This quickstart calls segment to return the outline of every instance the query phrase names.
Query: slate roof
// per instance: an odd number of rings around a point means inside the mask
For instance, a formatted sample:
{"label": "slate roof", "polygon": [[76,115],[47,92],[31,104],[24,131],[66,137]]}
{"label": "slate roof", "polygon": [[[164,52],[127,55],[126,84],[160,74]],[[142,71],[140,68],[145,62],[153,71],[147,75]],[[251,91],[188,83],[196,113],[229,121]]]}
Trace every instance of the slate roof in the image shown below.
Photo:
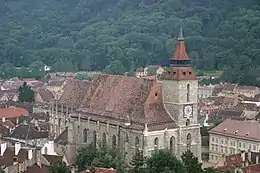
{"label": "slate roof", "polygon": [[51,91],[46,90],[42,89],[39,89],[37,93],[39,94],[43,101],[44,102],[48,102],[54,99],[55,98]]}
{"label": "slate roof", "polygon": [[63,80],[50,80],[47,84],[47,86],[62,86],[65,81]]}
{"label": "slate roof", "polygon": [[[0,156],[0,167],[3,166],[7,166],[5,167],[13,165],[13,158],[15,155],[14,147],[10,148],[12,147],[7,147],[3,155],[4,156]],[[17,156],[16,157],[18,158],[19,162],[23,162],[28,159],[28,150],[21,148]]]}
{"label": "slate roof", "polygon": [[66,128],[54,141],[54,143],[62,145],[66,145],[68,142],[68,129]]}
{"label": "slate roof", "polygon": [[21,125],[18,125],[12,133],[10,137],[18,139],[27,140],[31,139],[48,138],[48,132],[41,132],[36,130],[33,126],[24,124],[19,124]]}
{"label": "slate roof", "polygon": [[48,164],[53,164],[59,161],[62,161],[63,156],[62,158],[62,156],[50,155],[44,155],[42,156],[46,158],[45,159],[50,163]]}

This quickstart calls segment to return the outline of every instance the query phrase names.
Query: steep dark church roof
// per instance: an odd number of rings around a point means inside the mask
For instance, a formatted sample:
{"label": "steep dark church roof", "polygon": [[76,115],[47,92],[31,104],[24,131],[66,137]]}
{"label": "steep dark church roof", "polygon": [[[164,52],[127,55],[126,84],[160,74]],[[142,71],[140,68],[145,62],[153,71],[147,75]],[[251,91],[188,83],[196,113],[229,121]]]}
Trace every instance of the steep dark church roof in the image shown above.
{"label": "steep dark church roof", "polygon": [[60,103],[62,99],[65,105],[65,96],[72,99],[68,99],[68,103],[73,104],[75,101],[74,107],[78,107],[80,104],[78,111],[83,113],[82,118],[84,118],[84,113],[94,115],[103,118],[118,120],[122,122],[134,122],[137,124],[142,124],[146,123],[150,126],[153,125],[155,129],[162,128],[172,128],[177,127],[174,121],[164,108],[162,92],[162,89],[156,81],[147,79],[116,75],[100,74],[95,77],[91,82],[85,83],[82,81],[76,81],[79,83],[77,89],[73,90],[69,87],[65,86],[64,93],[59,102]]}

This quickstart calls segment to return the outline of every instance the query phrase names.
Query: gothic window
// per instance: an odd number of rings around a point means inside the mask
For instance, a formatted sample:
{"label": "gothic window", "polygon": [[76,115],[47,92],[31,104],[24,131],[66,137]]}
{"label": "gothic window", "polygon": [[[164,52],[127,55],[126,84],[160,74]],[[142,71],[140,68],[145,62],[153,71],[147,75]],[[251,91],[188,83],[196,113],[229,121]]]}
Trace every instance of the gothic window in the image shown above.
{"label": "gothic window", "polygon": [[187,84],[187,102],[191,101],[190,100],[190,84]]}
{"label": "gothic window", "polygon": [[97,140],[97,135],[95,130],[93,133],[93,143],[96,148]]}
{"label": "gothic window", "polygon": [[127,132],[126,135],[126,142],[129,142],[129,136]]}
{"label": "gothic window", "polygon": [[106,133],[104,132],[102,136],[102,144],[105,145],[106,143]]}
{"label": "gothic window", "polygon": [[191,148],[191,135],[192,134],[188,133],[187,138],[187,149],[190,150]]}
{"label": "gothic window", "polygon": [[112,140],[112,148],[115,149],[116,147],[116,135],[113,135]]}
{"label": "gothic window", "polygon": [[137,152],[139,149],[140,142],[138,137],[136,137],[135,140],[135,146]]}
{"label": "gothic window", "polygon": [[175,153],[175,138],[173,135],[170,139],[170,151],[173,153]]}
{"label": "gothic window", "polygon": [[158,141],[159,143],[158,138],[157,136],[154,140],[154,148],[157,149],[158,147]]}
{"label": "gothic window", "polygon": [[189,126],[190,124],[190,120],[188,118],[186,121],[186,126]]}
{"label": "gothic window", "polygon": [[84,129],[83,133],[84,143],[87,143],[87,139],[88,137],[87,133],[88,133],[87,129]]}

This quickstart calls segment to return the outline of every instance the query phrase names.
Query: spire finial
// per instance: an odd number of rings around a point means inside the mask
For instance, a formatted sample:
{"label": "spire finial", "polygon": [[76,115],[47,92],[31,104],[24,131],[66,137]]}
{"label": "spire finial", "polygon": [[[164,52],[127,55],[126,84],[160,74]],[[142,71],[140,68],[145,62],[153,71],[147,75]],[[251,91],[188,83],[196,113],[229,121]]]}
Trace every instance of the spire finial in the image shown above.
{"label": "spire finial", "polygon": [[181,24],[180,29],[178,39],[178,40],[182,41],[180,40],[184,40],[183,33],[182,24],[182,20],[179,21],[181,22],[180,26]]}

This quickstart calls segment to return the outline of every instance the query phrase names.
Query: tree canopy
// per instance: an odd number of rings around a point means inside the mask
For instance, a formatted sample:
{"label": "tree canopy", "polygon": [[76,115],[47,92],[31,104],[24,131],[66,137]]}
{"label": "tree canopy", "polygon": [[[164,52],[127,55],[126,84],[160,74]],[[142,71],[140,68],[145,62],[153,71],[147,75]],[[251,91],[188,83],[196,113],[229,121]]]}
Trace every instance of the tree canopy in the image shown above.
{"label": "tree canopy", "polygon": [[67,167],[65,163],[61,161],[59,161],[55,162],[56,163],[50,165],[49,167],[48,165],[48,173],[71,173],[71,172],[68,166]]}
{"label": "tree canopy", "polygon": [[19,87],[18,92],[19,90],[18,100],[21,102],[33,102],[35,100],[34,91],[30,88],[32,87],[28,86],[24,81],[24,84],[23,85]]}
{"label": "tree canopy", "polygon": [[152,64],[169,65],[168,59],[173,52],[179,28],[183,27],[188,52],[192,61],[192,65],[197,69],[206,70],[216,69],[225,70],[223,77],[224,80],[250,85],[259,85],[260,53],[259,43],[260,35],[260,9],[258,0],[220,0],[216,1],[208,0],[96,0],[81,1],[61,0],[12,0],[3,2],[0,8],[0,64],[8,63],[5,72],[7,76],[12,76],[14,72],[13,66],[18,67],[28,67],[33,61],[40,61],[48,65],[52,65],[54,70],[59,71],[94,70],[102,70],[116,62],[121,62],[119,72],[123,66],[126,71],[131,71],[131,63],[137,68]]}

